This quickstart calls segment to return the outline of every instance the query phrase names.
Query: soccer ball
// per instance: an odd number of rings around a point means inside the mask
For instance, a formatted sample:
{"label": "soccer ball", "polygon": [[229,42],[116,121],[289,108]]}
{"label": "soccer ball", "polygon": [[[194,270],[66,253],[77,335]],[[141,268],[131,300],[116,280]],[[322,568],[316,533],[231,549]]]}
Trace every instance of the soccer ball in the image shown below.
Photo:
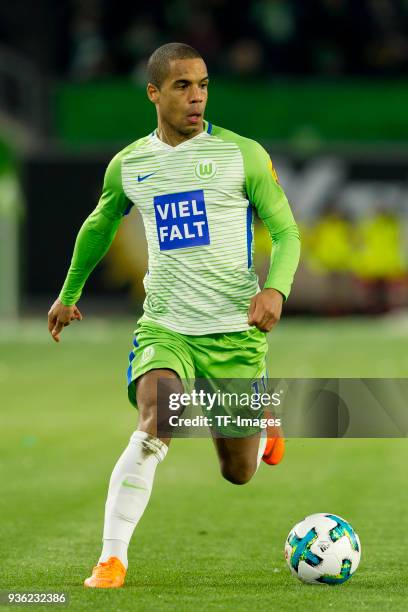
{"label": "soccer ball", "polygon": [[285,557],[292,574],[304,582],[314,584],[324,584],[335,585],[344,583],[352,576],[358,567],[361,555],[361,547],[358,535],[347,521],[338,516],[327,513],[317,513],[307,517],[293,527],[289,534],[285,543]]}

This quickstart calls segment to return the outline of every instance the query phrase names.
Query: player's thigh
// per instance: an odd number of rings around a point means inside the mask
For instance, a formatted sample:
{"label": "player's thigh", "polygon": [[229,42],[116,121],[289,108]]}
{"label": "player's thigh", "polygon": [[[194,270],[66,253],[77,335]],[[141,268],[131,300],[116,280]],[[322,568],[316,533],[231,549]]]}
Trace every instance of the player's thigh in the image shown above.
{"label": "player's thigh", "polygon": [[130,401],[139,411],[139,428],[156,436],[161,424],[165,430],[169,414],[169,405],[168,398],[171,393],[183,393],[185,381],[194,378],[194,367],[189,348],[184,341],[182,336],[165,327],[150,323],[139,323],[135,333],[132,349],[129,356],[128,379],[128,396]]}
{"label": "player's thigh", "polygon": [[[212,433],[220,447],[226,446],[223,456],[227,455],[230,449],[236,449],[242,462],[242,449],[249,463],[254,453],[251,449],[257,444],[253,442],[253,436],[259,433],[260,428],[257,422],[263,415],[263,407],[254,405],[252,400],[254,395],[266,388],[266,362],[267,346],[266,335],[254,327],[249,330],[227,334],[218,334],[193,340],[194,344],[193,352],[196,365],[197,387],[203,387],[206,392],[214,395],[216,399],[211,408],[205,406],[205,412],[208,417],[212,417]],[[239,439],[236,443],[230,444],[230,439]]]}
{"label": "player's thigh", "polygon": [[173,331],[153,323],[139,323],[135,332],[131,351],[129,355],[129,363],[127,374],[129,400],[134,407],[139,408],[136,394],[137,381],[147,373],[153,370],[169,370],[177,375],[180,380],[194,379],[194,366],[189,347],[184,341],[182,336]]}

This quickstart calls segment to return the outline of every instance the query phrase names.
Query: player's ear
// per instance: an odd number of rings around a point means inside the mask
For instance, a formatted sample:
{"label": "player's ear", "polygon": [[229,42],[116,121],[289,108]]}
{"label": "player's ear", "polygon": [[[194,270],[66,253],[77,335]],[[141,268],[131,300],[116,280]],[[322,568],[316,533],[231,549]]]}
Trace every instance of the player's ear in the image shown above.
{"label": "player's ear", "polygon": [[158,101],[160,91],[159,90],[155,85],[149,82],[147,86],[147,95],[150,101],[156,104]]}

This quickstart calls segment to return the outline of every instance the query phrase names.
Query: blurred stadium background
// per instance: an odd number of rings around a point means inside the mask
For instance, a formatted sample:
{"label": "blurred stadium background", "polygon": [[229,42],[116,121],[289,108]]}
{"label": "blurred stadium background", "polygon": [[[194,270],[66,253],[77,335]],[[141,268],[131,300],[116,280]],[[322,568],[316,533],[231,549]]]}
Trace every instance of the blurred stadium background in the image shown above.
{"label": "blurred stadium background", "polygon": [[[151,51],[166,41],[181,40],[195,45],[206,58],[212,78],[207,116],[211,121],[261,141],[270,152],[303,233],[303,257],[286,313],[332,315],[385,313],[408,306],[408,77],[408,2],[404,0],[363,0],[357,3],[344,0],[258,0],[231,4],[225,0],[153,2],[149,7],[125,0],[36,1],[34,11],[28,15],[26,1],[2,2],[0,9],[0,181],[2,254],[1,309],[3,316],[43,310],[61,286],[80,224],[98,200],[105,164],[120,148],[155,128],[155,110],[146,99],[144,66]],[[139,312],[143,296],[142,279],[147,265],[142,225],[135,210],[123,225],[112,250],[88,283],[82,304],[92,302],[105,311]],[[257,228],[258,268],[262,278],[270,246],[262,228]]]}
{"label": "blurred stadium background", "polygon": [[[135,209],[123,223],[111,250],[88,282],[79,306],[88,319],[64,332],[62,344],[56,347],[47,334],[46,313],[64,281],[77,230],[98,201],[105,165],[120,148],[155,128],[155,109],[146,101],[144,68],[147,57],[160,44],[178,39],[196,46],[207,60],[211,77],[208,120],[258,140],[269,150],[302,232],[303,257],[283,320],[269,337],[271,345],[269,371],[273,377],[406,377],[408,369],[408,73],[408,0],[255,0],[251,2],[219,0],[174,0],[139,3],[122,0],[9,0],[0,3],[0,383],[4,441],[0,456],[2,483],[0,532],[8,564],[0,579],[4,587],[69,589],[77,609],[133,609],[136,601],[145,609],[203,609],[300,608],[300,592],[283,565],[282,544],[291,526],[307,513],[330,510],[348,518],[360,534],[364,549],[361,575],[336,592],[302,590],[302,609],[356,609],[406,609],[405,540],[399,536],[407,531],[406,440],[291,440],[287,458],[273,475],[265,467],[245,489],[234,489],[220,480],[208,440],[177,441],[158,476],[157,485],[131,554],[130,590],[138,599],[127,599],[129,593],[84,595],[80,585],[98,555],[104,501],[110,472],[136,422],[134,412],[128,408],[124,384],[131,333],[142,306],[146,251],[142,225]],[[268,264],[270,243],[260,226],[256,235],[258,269],[262,279]],[[265,530],[259,539],[259,523],[248,519],[255,508]],[[143,552],[144,575],[137,574],[140,546]]]}

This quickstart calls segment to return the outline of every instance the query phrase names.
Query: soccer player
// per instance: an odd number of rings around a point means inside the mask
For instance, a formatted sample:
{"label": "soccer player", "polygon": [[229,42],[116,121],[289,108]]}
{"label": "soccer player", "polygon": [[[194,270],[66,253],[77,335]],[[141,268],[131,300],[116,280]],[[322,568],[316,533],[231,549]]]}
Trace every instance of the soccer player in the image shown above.
{"label": "soccer player", "polygon": [[[157,130],[124,148],[108,165],[100,201],[79,230],[70,267],[61,292],[48,314],[48,328],[54,340],[59,342],[62,330],[74,320],[83,319],[77,305],[87,277],[109,248],[123,217],[135,205],[142,215],[148,244],[149,266],[144,281],[146,296],[143,315],[137,323],[128,372],[128,396],[139,412],[138,427],[113,470],[106,501],[102,552],[98,563],[85,583],[86,587],[109,588],[123,586],[127,567],[127,550],[132,534],[148,503],[157,465],[166,458],[170,437],[157,437],[157,381],[162,378],[172,391],[183,392],[182,379],[260,379],[265,373],[266,335],[280,319],[283,301],[288,297],[299,258],[300,245],[299,234],[288,203],[266,151],[256,142],[211,124],[204,116],[208,93],[208,76],[205,63],[197,51],[186,44],[170,43],[158,48],[149,59],[147,94],[157,111]],[[230,482],[243,485],[253,476],[262,458],[268,463],[277,464],[283,456],[284,440],[276,434],[269,438],[258,434],[245,437],[214,437],[222,474]],[[262,219],[273,241],[270,269],[264,287],[260,292],[253,262],[253,225],[255,212]]]}

